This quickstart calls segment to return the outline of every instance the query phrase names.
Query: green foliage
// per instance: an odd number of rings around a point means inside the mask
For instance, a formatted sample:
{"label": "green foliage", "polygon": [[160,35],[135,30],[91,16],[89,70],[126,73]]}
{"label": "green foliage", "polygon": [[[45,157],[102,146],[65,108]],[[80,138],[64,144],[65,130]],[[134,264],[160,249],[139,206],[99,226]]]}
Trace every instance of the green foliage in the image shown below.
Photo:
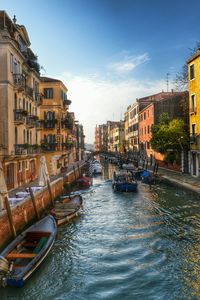
{"label": "green foliage", "polygon": [[179,152],[184,148],[185,150],[188,146],[189,139],[188,134],[188,133],[185,127],[184,121],[180,119],[174,119],[170,121],[168,123],[166,114],[162,114],[164,115],[160,117],[161,122],[157,125],[153,125],[152,130],[152,134],[151,145],[154,150],[161,153],[166,155],[169,152]]}

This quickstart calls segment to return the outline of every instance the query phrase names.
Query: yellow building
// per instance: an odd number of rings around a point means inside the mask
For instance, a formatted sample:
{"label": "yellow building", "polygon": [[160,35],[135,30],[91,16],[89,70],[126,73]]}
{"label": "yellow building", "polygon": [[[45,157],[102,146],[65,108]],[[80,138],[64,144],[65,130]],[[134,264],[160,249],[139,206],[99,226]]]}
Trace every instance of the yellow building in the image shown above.
{"label": "yellow building", "polygon": [[189,105],[190,133],[190,143],[191,147],[190,154],[190,171],[193,176],[200,176],[200,50],[198,50],[188,61],[188,76],[189,98]]}
{"label": "yellow building", "polygon": [[121,122],[110,122],[110,126],[108,135],[109,143],[109,151],[111,152],[115,152],[122,153],[124,148],[123,149],[124,141],[124,121],[119,121]]}
{"label": "yellow building", "polygon": [[41,130],[41,140],[40,140],[42,152],[45,153],[47,164],[48,169],[50,174],[53,175],[60,173],[61,169],[67,167],[68,163],[74,161],[76,155],[74,133],[75,126],[74,125],[74,114],[68,112],[69,106],[71,103],[71,101],[67,99],[67,89],[65,85],[59,80],[51,78],[45,77],[41,77],[40,91],[43,96],[42,106],[41,104],[40,109],[40,122],[39,126]]}
{"label": "yellow building", "polygon": [[1,113],[0,118],[0,154],[5,173],[7,186],[9,190],[17,187],[29,182],[37,177],[37,163],[39,160],[39,148],[38,144],[40,139],[39,133],[36,128],[38,116],[38,112],[40,101],[39,87],[40,81],[40,68],[37,61],[37,57],[32,51],[30,47],[30,41],[25,26],[16,24],[16,19],[11,20],[5,11],[0,11],[0,109]]}

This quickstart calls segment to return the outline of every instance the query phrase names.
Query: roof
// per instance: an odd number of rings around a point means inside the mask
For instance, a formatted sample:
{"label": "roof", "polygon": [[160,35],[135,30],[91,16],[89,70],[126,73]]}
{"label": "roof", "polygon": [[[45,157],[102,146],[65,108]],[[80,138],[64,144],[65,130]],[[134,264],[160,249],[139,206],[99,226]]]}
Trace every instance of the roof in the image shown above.
{"label": "roof", "polygon": [[195,59],[200,56],[200,49],[198,49],[196,53],[191,56],[187,61],[187,63],[189,63],[193,61]]}
{"label": "roof", "polygon": [[61,82],[61,80],[51,78],[47,77],[40,77],[41,81],[44,82]]}

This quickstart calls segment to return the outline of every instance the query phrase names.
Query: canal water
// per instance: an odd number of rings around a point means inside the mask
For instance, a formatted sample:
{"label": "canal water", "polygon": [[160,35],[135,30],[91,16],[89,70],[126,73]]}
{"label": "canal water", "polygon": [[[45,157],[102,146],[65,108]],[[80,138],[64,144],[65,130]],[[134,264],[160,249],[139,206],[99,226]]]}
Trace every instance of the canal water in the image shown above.
{"label": "canal water", "polygon": [[104,175],[95,178],[93,186],[83,197],[84,205],[80,217],[59,228],[56,242],[49,256],[42,266],[32,277],[22,289],[9,288],[1,289],[0,299],[27,299],[31,300],[46,299],[90,300],[107,299],[119,300],[156,299],[200,299],[200,201],[196,195],[168,185],[163,185],[150,187],[139,182],[138,193],[117,193],[113,191],[109,179],[113,171],[112,166],[106,165],[104,171]]}

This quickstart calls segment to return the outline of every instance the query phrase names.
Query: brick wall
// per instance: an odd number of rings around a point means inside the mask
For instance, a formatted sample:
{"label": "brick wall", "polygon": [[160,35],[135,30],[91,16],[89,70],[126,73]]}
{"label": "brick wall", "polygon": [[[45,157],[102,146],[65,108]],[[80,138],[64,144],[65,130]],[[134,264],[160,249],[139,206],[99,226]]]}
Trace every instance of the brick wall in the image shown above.
{"label": "brick wall", "polygon": [[[36,220],[35,213],[32,202],[30,197],[25,200],[12,208],[13,222],[17,232],[17,234],[21,232],[25,227],[32,223]],[[38,211],[41,216],[45,212],[47,208],[51,206],[51,201],[49,191],[47,187],[42,190],[34,194]],[[0,215],[0,247],[6,244],[12,237],[11,233],[8,219],[6,211],[2,211]],[[63,177],[51,182],[51,188],[53,197],[55,197],[62,193],[63,189]]]}

